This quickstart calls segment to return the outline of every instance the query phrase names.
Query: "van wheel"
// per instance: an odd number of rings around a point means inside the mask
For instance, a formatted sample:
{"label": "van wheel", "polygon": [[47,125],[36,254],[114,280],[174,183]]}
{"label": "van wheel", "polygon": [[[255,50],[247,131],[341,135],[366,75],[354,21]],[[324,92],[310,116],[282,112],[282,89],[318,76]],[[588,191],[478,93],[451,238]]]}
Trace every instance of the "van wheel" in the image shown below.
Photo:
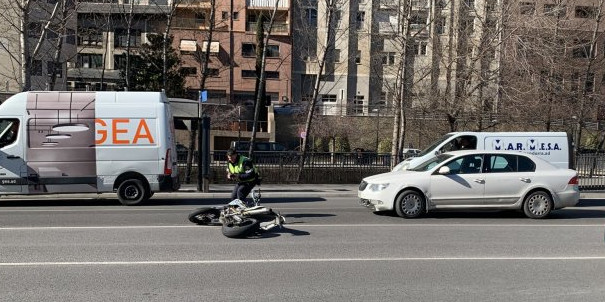
{"label": "van wheel", "polygon": [[402,193],[397,199],[395,205],[396,212],[400,217],[407,218],[416,218],[423,214],[425,210],[426,204],[425,200],[423,196],[417,192],[412,190],[407,190]]}
{"label": "van wheel", "polygon": [[546,192],[542,191],[536,191],[529,195],[525,200],[523,205],[523,209],[526,216],[533,219],[538,219],[543,218],[550,214],[553,208],[553,202],[550,196]]}
{"label": "van wheel", "polygon": [[135,205],[145,200],[145,197],[149,197],[150,195],[145,188],[142,181],[137,179],[129,179],[122,182],[118,188],[118,192],[117,193],[119,201],[124,205]]}

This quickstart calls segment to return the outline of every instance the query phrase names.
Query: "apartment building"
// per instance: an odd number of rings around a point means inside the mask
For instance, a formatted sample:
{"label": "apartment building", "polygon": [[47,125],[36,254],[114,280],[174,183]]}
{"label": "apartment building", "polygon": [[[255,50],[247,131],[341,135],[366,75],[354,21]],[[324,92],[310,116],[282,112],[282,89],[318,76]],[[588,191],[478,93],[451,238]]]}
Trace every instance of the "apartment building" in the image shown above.
{"label": "apartment building", "polygon": [[[392,115],[393,100],[402,97],[404,106],[421,110],[457,106],[463,111],[497,112],[502,98],[502,83],[523,85],[527,78],[519,77],[518,66],[513,62],[510,49],[518,48],[521,40],[517,33],[532,31],[527,36],[543,33],[549,35],[552,28],[552,18],[560,18],[561,28],[566,28],[567,35],[561,35],[566,42],[561,42],[567,55],[558,60],[568,74],[558,76],[580,87],[586,85],[591,88],[601,82],[603,65],[592,60],[592,71],[587,73],[590,78],[577,71],[569,72],[587,64],[585,60],[595,26],[598,4],[584,0],[566,3],[551,1],[517,1],[510,3],[494,0],[469,0],[457,1],[435,0],[348,0],[336,2],[334,8],[336,36],[323,73],[318,100],[320,114],[330,115]],[[304,100],[311,96],[319,59],[326,48],[325,39],[328,30],[326,18],[328,11],[323,1],[303,0],[295,9],[297,27],[307,29],[294,35],[295,45],[303,40],[302,47],[295,47],[293,70],[293,95],[295,100]],[[602,28],[595,31],[597,54],[602,53]],[[510,80],[517,75],[518,81]],[[523,98],[532,98],[524,94]]]}
{"label": "apartment building", "polygon": [[[205,86],[209,98],[219,103],[253,103],[257,75],[255,71],[257,42],[257,23],[263,21],[264,28],[268,29],[270,16],[275,8],[276,11],[269,41],[267,47],[265,73],[267,102],[289,102],[291,98],[291,49],[292,49],[290,0],[244,0],[224,1],[216,0],[215,24],[210,45],[210,55]],[[175,48],[179,50],[187,76],[186,82],[191,94],[195,95],[201,86],[201,76],[204,66],[204,55],[207,48],[211,14],[211,5],[209,0],[181,2],[177,7],[172,32],[175,37]]]}

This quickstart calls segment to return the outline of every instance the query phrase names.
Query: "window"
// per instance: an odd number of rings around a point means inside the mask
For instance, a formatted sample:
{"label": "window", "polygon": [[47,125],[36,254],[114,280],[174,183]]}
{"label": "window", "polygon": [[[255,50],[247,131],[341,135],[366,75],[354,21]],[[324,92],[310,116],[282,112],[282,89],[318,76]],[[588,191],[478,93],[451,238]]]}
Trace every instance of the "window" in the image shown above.
{"label": "window", "polygon": [[268,79],[279,79],[279,72],[277,71],[265,71],[265,78]]}
{"label": "window", "polygon": [[15,142],[18,136],[19,130],[19,119],[2,119],[0,122],[0,148],[11,144]]}
{"label": "window", "polygon": [[102,45],[103,37],[102,33],[95,28],[82,28],[78,33],[78,45],[85,45],[83,46],[92,45],[96,45],[100,46]]}
{"label": "window", "polygon": [[382,64],[385,65],[394,65],[395,59],[395,53],[393,52],[384,52],[382,58]]}
{"label": "window", "polygon": [[418,41],[413,44],[413,54],[419,56],[423,56],[427,54],[427,48],[428,42],[422,41]]}
{"label": "window", "polygon": [[31,74],[34,76],[42,76],[42,61],[40,60],[33,60],[31,68]]}
{"label": "window", "polygon": [[576,40],[575,43],[572,53],[573,58],[589,58],[590,56],[590,51],[591,45],[590,41],[586,40]]}
{"label": "window", "polygon": [[467,8],[472,8],[470,9],[474,8],[474,0],[464,0],[464,3]]}
{"label": "window", "polygon": [[66,44],[75,45],[76,41],[75,30],[73,29],[67,29],[66,32],[65,42]]}
{"label": "window", "polygon": [[518,162],[517,171],[520,172],[534,172],[536,167],[534,162],[528,158],[524,156],[518,156]]}
{"label": "window", "polygon": [[517,171],[517,156],[513,155],[489,155],[487,161],[488,163],[487,172],[492,173],[508,173]]}
{"label": "window", "polygon": [[487,12],[495,12],[497,7],[497,0],[486,0],[486,8]]}
{"label": "window", "polygon": [[[470,155],[460,158],[462,159],[457,160],[455,166],[459,166],[459,174],[474,174],[481,173],[482,164],[483,160],[482,155]],[[448,163],[448,168],[450,165]]]}
{"label": "window", "polygon": [[57,63],[53,61],[47,61],[47,73],[52,76],[53,72],[56,76],[56,77],[61,78],[63,69],[61,63]]}
{"label": "window", "polygon": [[223,12],[222,10],[221,15],[222,20],[227,20],[228,18],[228,12],[224,11]]}
{"label": "window", "polygon": [[578,92],[579,86],[579,73],[577,72],[575,72],[571,75],[570,80],[570,90],[573,92]]}
{"label": "window", "polygon": [[317,9],[313,8],[306,8],[304,11],[304,16],[308,25],[312,27],[316,27],[317,25]]}
{"label": "window", "polygon": [[239,12],[233,12],[233,20],[239,20]]}
{"label": "window", "polygon": [[566,16],[567,12],[567,9],[565,5],[555,4],[544,4],[544,16],[560,17],[562,18]]}
{"label": "window", "polygon": [[279,58],[280,56],[279,49],[279,45],[267,45],[266,50],[266,56],[269,58]]}
{"label": "window", "polygon": [[32,22],[28,24],[28,36],[30,37],[39,38],[42,32],[42,26],[40,23],[34,22]]}
{"label": "window", "polygon": [[181,67],[180,70],[181,74],[185,76],[193,76],[197,75],[197,68],[195,67]]}
{"label": "window", "polygon": [[435,29],[436,33],[439,34],[444,34],[446,29],[445,30],[446,24],[446,18],[444,17],[440,17],[436,20]]}
{"label": "window", "polygon": [[341,50],[339,49],[334,49],[334,54],[333,58],[334,62],[339,63],[337,62],[341,62]]}
{"label": "window", "polygon": [[206,23],[206,14],[204,12],[200,12],[195,14],[195,23],[198,25],[205,25]]}
{"label": "window", "polygon": [[50,29],[49,28],[46,32],[46,39],[56,39],[58,38],[58,34],[54,31]]}
{"label": "window", "polygon": [[361,50],[357,50],[355,58],[355,63],[357,64],[361,64]]}
{"label": "window", "polygon": [[114,69],[117,70],[122,70],[126,68],[126,55],[124,54],[120,55],[114,55]]}
{"label": "window", "polygon": [[534,15],[535,13],[535,3],[533,2],[520,2],[519,4],[520,14],[523,15]]}
{"label": "window", "polygon": [[365,17],[365,12],[357,12],[356,17],[356,28],[357,30],[361,30],[364,29]]}
{"label": "window", "polygon": [[336,28],[340,27],[341,22],[342,18],[342,12],[339,10],[337,10],[333,12],[333,24]]}
{"label": "window", "polygon": [[353,103],[353,114],[363,114],[364,104],[364,96],[362,95],[356,95],[354,100]]}
{"label": "window", "polygon": [[322,95],[321,97],[321,101],[325,103],[335,103],[337,100],[337,96],[332,94],[328,94],[326,95]]}
{"label": "window", "polygon": [[242,56],[245,57],[255,57],[256,55],[256,45],[251,43],[243,43],[242,46]]}
{"label": "window", "polygon": [[[115,47],[128,47],[128,42],[130,47],[137,47],[141,45],[141,31],[137,30],[131,29],[129,34],[127,29],[116,29],[114,39]],[[130,38],[129,36],[130,33]]]}
{"label": "window", "polygon": [[595,7],[587,6],[576,6],[575,9],[575,17],[578,18],[595,18],[597,14],[597,11]]}
{"label": "window", "polygon": [[220,73],[219,69],[215,68],[208,68],[207,71],[207,75],[210,77],[220,77]]}
{"label": "window", "polygon": [[254,70],[242,70],[241,73],[242,78],[256,78],[256,71]]}
{"label": "window", "polygon": [[595,74],[591,72],[590,71],[587,75],[584,88],[585,90],[585,92],[590,93],[594,92],[595,76]]}
{"label": "window", "polygon": [[77,67],[80,68],[102,68],[103,59],[101,54],[79,54],[78,57]]}

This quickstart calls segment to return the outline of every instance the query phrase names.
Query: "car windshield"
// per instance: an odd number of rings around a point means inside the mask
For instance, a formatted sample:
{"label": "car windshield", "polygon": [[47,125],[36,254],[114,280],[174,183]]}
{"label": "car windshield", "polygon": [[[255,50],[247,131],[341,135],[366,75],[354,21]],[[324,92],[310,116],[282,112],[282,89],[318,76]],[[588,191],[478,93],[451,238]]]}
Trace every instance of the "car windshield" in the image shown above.
{"label": "car windshield", "polygon": [[447,134],[440,139],[435,142],[431,145],[423,150],[422,151],[421,153],[416,156],[421,157],[427,154],[432,151],[439,145],[454,135],[452,134]]}
{"label": "car windshield", "polygon": [[427,171],[435,167],[436,166],[452,157],[454,155],[446,154],[441,154],[428,160],[424,162],[415,168],[409,169],[411,171],[419,171],[417,172]]}

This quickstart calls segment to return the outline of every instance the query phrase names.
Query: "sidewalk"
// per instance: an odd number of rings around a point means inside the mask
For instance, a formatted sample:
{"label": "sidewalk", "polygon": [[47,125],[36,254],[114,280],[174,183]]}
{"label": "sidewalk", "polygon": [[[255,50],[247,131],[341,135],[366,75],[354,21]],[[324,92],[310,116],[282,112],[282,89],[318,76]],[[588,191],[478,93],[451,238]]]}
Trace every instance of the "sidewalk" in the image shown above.
{"label": "sidewalk", "polygon": [[[358,184],[262,184],[260,187],[261,193],[263,197],[274,197],[278,198],[291,197],[311,197],[315,198],[324,197],[357,197]],[[209,192],[197,192],[197,184],[182,184],[179,191],[171,193],[156,193],[156,195],[163,194],[173,194],[184,196],[214,198],[222,198],[229,197],[234,186],[233,184],[209,184]],[[258,190],[258,186],[254,188]]]}

